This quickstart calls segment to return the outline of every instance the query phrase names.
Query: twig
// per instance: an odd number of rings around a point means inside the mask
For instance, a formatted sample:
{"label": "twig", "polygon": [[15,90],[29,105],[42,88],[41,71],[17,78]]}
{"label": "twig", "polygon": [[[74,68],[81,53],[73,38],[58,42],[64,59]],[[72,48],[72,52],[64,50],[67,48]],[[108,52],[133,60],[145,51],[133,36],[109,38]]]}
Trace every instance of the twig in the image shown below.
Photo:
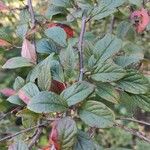
{"label": "twig", "polygon": [[81,30],[79,38],[78,46],[79,54],[79,66],[80,72],[78,81],[82,81],[83,79],[83,67],[84,69],[83,62],[83,41],[84,35],[86,28],[86,16],[83,15],[82,20]]}
{"label": "twig", "polygon": [[112,33],[113,31],[115,20],[115,18],[113,14],[112,16],[110,26],[109,32]]}
{"label": "twig", "polygon": [[120,120],[126,120],[138,123],[145,125],[146,125],[150,126],[150,123],[143,121],[138,120],[133,118],[120,118]]}
{"label": "twig", "polygon": [[49,123],[47,122],[40,124],[26,129],[20,131],[12,135],[4,137],[5,138],[0,139],[0,142],[4,141],[8,139],[10,139],[23,133],[33,130],[33,129],[41,127]]}
{"label": "twig", "polygon": [[114,126],[122,129],[126,131],[127,132],[128,132],[133,135],[134,135],[138,138],[146,142],[150,143],[150,139],[149,139],[142,134],[142,133],[135,130],[127,127],[123,125],[117,123],[117,124],[114,125]]}
{"label": "twig", "polygon": [[32,0],[27,0],[28,7],[31,18],[32,28],[34,28],[36,21],[33,8],[32,4]]}
{"label": "twig", "polygon": [[40,136],[43,130],[43,127],[39,127],[37,130],[35,135],[32,139],[28,146],[28,147],[30,150],[35,143],[36,143]]}

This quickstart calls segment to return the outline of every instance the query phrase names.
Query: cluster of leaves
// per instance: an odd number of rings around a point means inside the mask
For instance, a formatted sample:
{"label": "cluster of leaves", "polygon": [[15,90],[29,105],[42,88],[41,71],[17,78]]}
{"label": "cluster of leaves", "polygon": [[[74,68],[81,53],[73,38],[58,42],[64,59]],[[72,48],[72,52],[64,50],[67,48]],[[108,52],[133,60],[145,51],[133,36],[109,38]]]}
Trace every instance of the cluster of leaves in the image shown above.
{"label": "cluster of leaves", "polygon": [[[139,71],[140,62],[144,60],[143,48],[138,45],[136,35],[137,35],[132,22],[128,19],[130,16],[125,16],[118,8],[132,4],[136,7],[141,7],[141,1],[111,0],[102,0],[94,2],[91,0],[86,1],[75,0],[51,0],[47,10],[45,16],[35,13],[36,24],[34,29],[30,22],[30,15],[27,8],[20,10],[20,22],[17,27],[16,32],[18,39],[16,42],[22,43],[21,53],[17,56],[10,59],[3,65],[2,69],[15,69],[22,68],[26,70],[24,77],[18,76],[13,85],[13,89],[4,89],[0,91],[3,95],[8,96],[7,101],[18,107],[19,105],[19,111],[17,111],[16,116],[21,118],[22,127],[28,128],[38,124],[40,122],[47,121],[51,118],[57,118],[53,121],[49,139],[49,146],[42,149],[71,150],[82,150],[86,149],[93,150],[98,150],[103,149],[97,142],[93,141],[87,133],[87,129],[98,129],[113,128],[116,122],[116,118],[120,115],[116,107],[125,107],[128,114],[133,115],[136,108],[140,108],[146,111],[150,111],[150,85],[149,78]],[[106,21],[112,13],[118,19],[119,24],[114,32],[97,34],[92,32],[92,26],[97,26],[101,20]],[[83,15],[86,16],[86,22],[90,27],[83,36],[83,59],[79,61],[78,50],[79,34],[82,27],[76,28]],[[0,31],[1,39],[7,42],[3,47],[9,47],[13,46],[12,41],[13,37],[8,38],[6,32]],[[29,148],[24,142],[20,141],[9,146],[10,150],[16,149],[20,146],[26,150]],[[84,72],[82,81],[77,80],[80,73],[79,66],[83,60]],[[23,135],[22,139],[32,136],[32,132],[28,135]],[[50,23],[46,20],[57,21],[57,23]],[[120,23],[120,21],[123,17],[127,19]],[[120,20],[119,16],[123,16]],[[67,26],[65,23],[67,19]]]}

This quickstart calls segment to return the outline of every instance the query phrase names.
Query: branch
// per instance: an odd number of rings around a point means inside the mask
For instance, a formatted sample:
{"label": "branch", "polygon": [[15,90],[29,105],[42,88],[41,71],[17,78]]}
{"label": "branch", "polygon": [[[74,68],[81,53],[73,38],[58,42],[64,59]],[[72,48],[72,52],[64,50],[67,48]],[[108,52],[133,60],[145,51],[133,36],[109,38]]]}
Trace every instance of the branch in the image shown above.
{"label": "branch", "polygon": [[120,120],[126,120],[138,123],[145,125],[146,125],[150,126],[150,123],[143,121],[137,120],[133,118],[120,118]]}
{"label": "branch", "polygon": [[83,41],[84,35],[86,28],[86,18],[83,14],[82,21],[81,30],[79,38],[78,46],[79,54],[79,68],[80,70],[79,79],[77,80],[82,81],[83,79],[83,67],[84,69],[83,62]]}
{"label": "branch", "polygon": [[31,141],[28,146],[28,147],[30,150],[35,143],[36,143],[42,133],[43,129],[43,127],[39,127],[37,130],[35,135]]}
{"label": "branch", "polygon": [[0,139],[0,142],[4,141],[8,139],[10,139],[21,134],[25,133],[34,129],[37,128],[44,126],[49,123],[47,122],[40,124],[26,129],[20,131],[12,135],[4,137],[5,138]]}
{"label": "branch", "polygon": [[36,21],[33,8],[32,4],[32,0],[27,0],[28,7],[31,18],[32,28],[36,27],[35,26]]}
{"label": "branch", "polygon": [[133,135],[134,135],[138,138],[146,142],[150,143],[150,139],[144,136],[142,133],[135,130],[127,127],[123,125],[119,124],[115,124],[114,126],[124,130],[124,131],[128,132]]}
{"label": "branch", "polygon": [[109,32],[112,33],[113,31],[115,20],[115,18],[113,14],[112,16],[110,26]]}

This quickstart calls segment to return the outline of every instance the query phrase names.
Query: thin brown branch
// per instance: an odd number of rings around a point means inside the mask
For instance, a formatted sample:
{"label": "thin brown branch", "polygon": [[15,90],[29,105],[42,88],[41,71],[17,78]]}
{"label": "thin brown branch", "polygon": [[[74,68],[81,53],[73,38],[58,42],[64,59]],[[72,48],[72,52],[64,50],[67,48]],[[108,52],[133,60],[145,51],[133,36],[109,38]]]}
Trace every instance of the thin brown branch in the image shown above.
{"label": "thin brown branch", "polygon": [[112,15],[111,20],[109,32],[112,33],[114,28],[115,19],[114,15]]}
{"label": "thin brown branch", "polygon": [[132,118],[120,118],[120,120],[125,120],[134,122],[139,123],[141,124],[150,126],[150,123],[143,121]]}
{"label": "thin brown branch", "polygon": [[134,135],[138,138],[146,142],[150,143],[150,139],[146,137],[140,132],[133,129],[127,127],[121,124],[117,124],[119,123],[115,124],[114,126],[123,130],[130,133],[130,134]]}
{"label": "thin brown branch", "polygon": [[33,148],[32,147],[37,141],[42,133],[43,129],[43,127],[39,127],[39,129],[38,127],[35,135],[30,142],[28,146],[29,149]]}
{"label": "thin brown branch", "polygon": [[36,128],[38,128],[46,125],[47,124],[49,123],[47,122],[40,124],[26,129],[20,131],[16,133],[5,137],[0,139],[0,142],[2,142],[6,140],[10,139],[21,134],[28,132]]}
{"label": "thin brown branch", "polygon": [[32,28],[34,28],[36,21],[33,8],[32,1],[33,0],[27,0],[28,7],[31,18]]}
{"label": "thin brown branch", "polygon": [[86,16],[83,15],[82,20],[81,30],[79,38],[78,46],[79,54],[79,71],[80,69],[79,77],[78,81],[82,81],[83,79],[83,67],[84,69],[83,60],[83,41],[84,35],[86,28]]}

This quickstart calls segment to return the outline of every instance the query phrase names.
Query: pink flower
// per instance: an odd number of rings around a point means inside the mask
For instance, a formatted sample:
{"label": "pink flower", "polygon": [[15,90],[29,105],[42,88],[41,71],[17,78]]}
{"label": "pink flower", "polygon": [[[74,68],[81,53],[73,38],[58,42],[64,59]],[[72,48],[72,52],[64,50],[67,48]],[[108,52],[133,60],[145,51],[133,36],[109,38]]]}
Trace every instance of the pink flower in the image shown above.
{"label": "pink flower", "polygon": [[140,33],[144,31],[147,26],[150,22],[150,17],[147,10],[143,8],[141,10],[137,10],[132,13],[130,19],[131,17],[132,22],[133,21],[137,32]]}

